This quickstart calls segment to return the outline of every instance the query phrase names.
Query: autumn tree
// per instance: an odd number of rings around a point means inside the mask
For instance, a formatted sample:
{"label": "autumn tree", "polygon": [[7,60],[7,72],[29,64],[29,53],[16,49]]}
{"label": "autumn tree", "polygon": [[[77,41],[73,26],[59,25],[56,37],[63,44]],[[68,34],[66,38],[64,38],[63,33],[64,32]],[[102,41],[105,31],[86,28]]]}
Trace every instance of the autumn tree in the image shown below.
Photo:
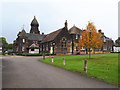
{"label": "autumn tree", "polygon": [[102,36],[101,33],[97,32],[96,28],[92,22],[89,22],[88,25],[87,25],[85,30],[81,33],[81,37],[80,37],[78,45],[81,50],[82,46],[83,48],[88,49],[89,49],[89,59],[90,57],[90,49],[92,48],[93,51],[95,48],[101,48],[103,44],[103,39],[100,37]]}

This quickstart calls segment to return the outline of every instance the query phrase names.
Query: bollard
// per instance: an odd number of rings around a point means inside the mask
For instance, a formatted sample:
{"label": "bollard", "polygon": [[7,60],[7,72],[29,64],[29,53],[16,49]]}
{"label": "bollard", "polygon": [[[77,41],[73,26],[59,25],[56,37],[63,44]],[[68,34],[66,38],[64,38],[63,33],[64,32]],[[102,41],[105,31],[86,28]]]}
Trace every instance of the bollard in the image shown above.
{"label": "bollard", "polygon": [[53,56],[52,58],[52,64],[53,62]]}
{"label": "bollard", "polygon": [[43,60],[45,60],[45,55],[43,55]]}
{"label": "bollard", "polygon": [[88,73],[87,72],[87,60],[85,58],[84,67],[84,72]]}
{"label": "bollard", "polygon": [[63,58],[63,65],[65,65],[65,58]]}

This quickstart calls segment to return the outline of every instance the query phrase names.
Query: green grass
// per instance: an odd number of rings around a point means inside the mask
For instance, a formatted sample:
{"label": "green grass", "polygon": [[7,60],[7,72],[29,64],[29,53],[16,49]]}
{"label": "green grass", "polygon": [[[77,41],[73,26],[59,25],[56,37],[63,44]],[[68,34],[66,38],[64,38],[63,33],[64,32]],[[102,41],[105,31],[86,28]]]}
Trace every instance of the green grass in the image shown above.
{"label": "green grass", "polygon": [[0,54],[0,56],[5,56],[5,54]]}
{"label": "green grass", "polygon": [[[52,64],[52,58],[47,58],[44,60],[42,59],[39,61],[43,62],[59,67],[63,68],[67,70],[78,72],[81,72],[81,74],[86,75],[90,77],[96,78],[103,81],[117,85],[119,84],[120,86],[120,83],[118,83],[118,54],[102,54],[100,55],[91,55],[91,59],[89,61],[89,56],[87,55],[83,55],[69,56],[65,56],[65,59],[66,65],[63,65],[63,56],[55,57],[54,56],[54,61]],[[84,72],[84,60],[87,59],[87,73]]]}

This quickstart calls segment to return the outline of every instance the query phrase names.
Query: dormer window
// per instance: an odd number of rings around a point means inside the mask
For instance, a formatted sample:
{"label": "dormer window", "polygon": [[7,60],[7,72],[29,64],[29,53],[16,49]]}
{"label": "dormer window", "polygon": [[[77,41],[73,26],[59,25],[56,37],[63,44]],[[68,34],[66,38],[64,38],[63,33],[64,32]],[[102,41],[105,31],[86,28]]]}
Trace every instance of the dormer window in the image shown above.
{"label": "dormer window", "polygon": [[25,39],[23,39],[23,43],[25,43]]}

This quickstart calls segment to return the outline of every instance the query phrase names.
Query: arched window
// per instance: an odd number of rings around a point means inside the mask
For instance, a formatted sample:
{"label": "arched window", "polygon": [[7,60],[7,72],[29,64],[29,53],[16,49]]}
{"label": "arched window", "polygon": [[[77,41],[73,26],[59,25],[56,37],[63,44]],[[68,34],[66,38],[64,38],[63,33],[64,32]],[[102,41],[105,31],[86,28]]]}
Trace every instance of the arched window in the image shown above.
{"label": "arched window", "polygon": [[63,48],[67,48],[67,40],[64,36],[62,39],[61,46]]}

